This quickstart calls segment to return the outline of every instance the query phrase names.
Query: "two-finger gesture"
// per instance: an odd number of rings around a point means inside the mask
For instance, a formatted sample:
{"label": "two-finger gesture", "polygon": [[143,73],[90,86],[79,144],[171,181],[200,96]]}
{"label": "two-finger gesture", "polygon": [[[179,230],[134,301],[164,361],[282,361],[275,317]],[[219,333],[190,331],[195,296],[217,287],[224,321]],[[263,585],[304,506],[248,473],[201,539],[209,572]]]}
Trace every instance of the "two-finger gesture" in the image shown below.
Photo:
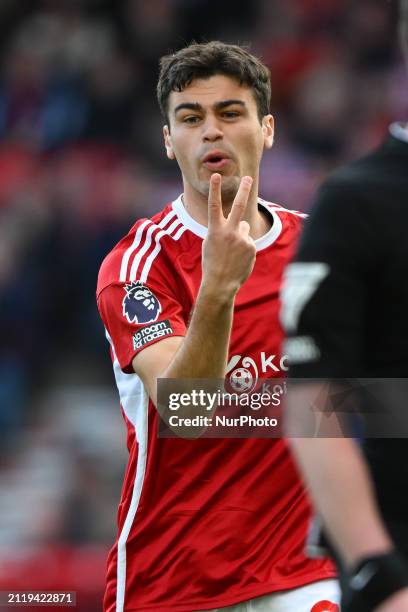
{"label": "two-finger gesture", "polygon": [[252,271],[255,262],[256,250],[253,239],[249,235],[249,223],[243,221],[252,185],[252,178],[248,176],[242,178],[229,215],[225,218],[222,207],[221,190],[221,175],[216,173],[211,176],[208,203],[208,233],[203,245],[203,278],[206,284],[235,295]]}

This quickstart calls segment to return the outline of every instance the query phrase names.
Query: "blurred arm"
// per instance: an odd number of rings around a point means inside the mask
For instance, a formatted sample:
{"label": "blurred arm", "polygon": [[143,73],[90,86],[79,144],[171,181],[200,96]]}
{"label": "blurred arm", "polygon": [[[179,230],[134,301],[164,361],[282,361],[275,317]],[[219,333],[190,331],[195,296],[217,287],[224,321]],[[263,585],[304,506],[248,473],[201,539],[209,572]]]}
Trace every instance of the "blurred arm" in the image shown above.
{"label": "blurred arm", "polygon": [[[294,455],[298,462],[314,503],[323,521],[330,539],[347,567],[355,566],[362,558],[375,554],[386,553],[392,549],[392,543],[380,517],[368,468],[359,448],[353,439],[340,437],[332,438],[299,438],[289,438]],[[298,411],[299,405],[292,397],[287,408],[292,418]]]}

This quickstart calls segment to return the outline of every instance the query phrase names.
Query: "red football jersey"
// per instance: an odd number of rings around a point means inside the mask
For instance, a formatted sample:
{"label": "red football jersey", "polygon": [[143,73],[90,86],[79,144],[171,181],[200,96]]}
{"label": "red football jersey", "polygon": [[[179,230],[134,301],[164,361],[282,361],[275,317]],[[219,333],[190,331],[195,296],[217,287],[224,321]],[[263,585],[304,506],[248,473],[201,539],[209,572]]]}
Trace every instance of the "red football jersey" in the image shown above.
{"label": "red football jersey", "polygon": [[[305,540],[310,518],[310,508],[284,439],[205,439],[157,438],[158,415],[139,377],[132,370],[132,360],[138,351],[171,335],[184,336],[201,280],[202,242],[207,230],[187,213],[180,197],[151,219],[139,220],[104,260],[99,275],[97,293],[98,305],[109,339],[114,370],[127,431],[129,458],[118,515],[118,538],[109,555],[104,612],[123,611],[185,612],[227,606],[275,591],[293,588],[336,575],[329,560],[309,560],[304,555]],[[237,294],[229,352],[229,370],[247,366],[253,376],[264,378],[282,376],[286,365],[280,353],[282,333],[279,321],[279,292],[284,265],[291,259],[303,216],[277,205],[258,200],[274,221],[269,232],[256,241],[257,253],[254,271]]]}

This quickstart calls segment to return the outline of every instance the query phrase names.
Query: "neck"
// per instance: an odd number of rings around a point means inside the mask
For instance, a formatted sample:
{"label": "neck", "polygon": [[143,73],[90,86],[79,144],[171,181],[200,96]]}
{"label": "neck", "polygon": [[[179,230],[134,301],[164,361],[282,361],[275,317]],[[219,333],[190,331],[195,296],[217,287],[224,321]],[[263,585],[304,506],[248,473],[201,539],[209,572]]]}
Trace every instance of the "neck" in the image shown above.
{"label": "neck", "polygon": [[[250,236],[255,240],[261,237],[269,231],[271,224],[271,220],[269,216],[258,208],[258,180],[254,180],[243,219],[247,221],[250,227]],[[184,183],[184,192],[182,198],[184,207],[193,219],[202,225],[208,227],[208,198],[204,195],[194,190],[188,185]],[[226,219],[232,207],[232,201],[227,202],[223,201],[223,212]]]}

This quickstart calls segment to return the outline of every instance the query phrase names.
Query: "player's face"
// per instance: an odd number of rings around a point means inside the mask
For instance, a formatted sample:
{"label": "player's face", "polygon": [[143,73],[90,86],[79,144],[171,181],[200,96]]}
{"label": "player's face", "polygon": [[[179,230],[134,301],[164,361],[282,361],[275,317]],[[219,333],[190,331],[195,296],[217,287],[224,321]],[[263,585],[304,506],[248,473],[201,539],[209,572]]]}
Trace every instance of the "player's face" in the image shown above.
{"label": "player's face", "polygon": [[259,167],[263,150],[272,146],[273,138],[273,117],[267,114],[260,123],[255,99],[251,89],[232,78],[222,75],[216,75],[209,78],[195,80],[181,92],[172,92],[169,99],[169,126],[164,126],[165,145],[169,159],[176,159],[182,172],[185,191],[194,191],[208,198],[209,180],[212,173],[216,172],[222,175],[222,195],[224,200],[231,200],[235,196],[242,176],[249,175],[258,181]]}

